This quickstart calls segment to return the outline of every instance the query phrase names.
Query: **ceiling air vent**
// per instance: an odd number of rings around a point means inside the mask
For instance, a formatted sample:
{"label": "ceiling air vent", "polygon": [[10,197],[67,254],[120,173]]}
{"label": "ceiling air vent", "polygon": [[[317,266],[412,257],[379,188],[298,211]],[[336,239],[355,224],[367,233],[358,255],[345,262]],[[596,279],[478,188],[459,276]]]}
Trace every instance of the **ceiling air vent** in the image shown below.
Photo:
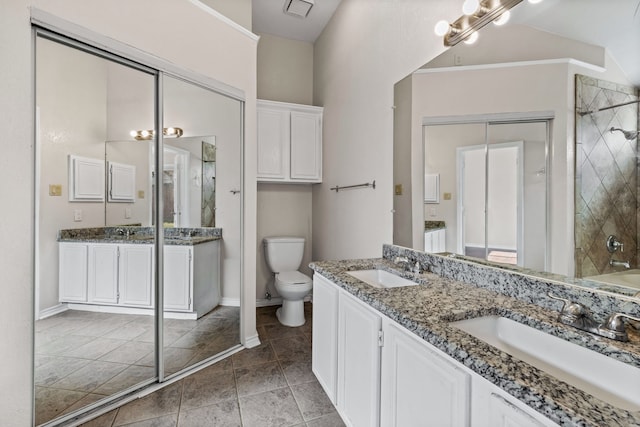
{"label": "ceiling air vent", "polygon": [[286,0],[284,6],[284,13],[301,18],[306,18],[314,4],[314,0]]}

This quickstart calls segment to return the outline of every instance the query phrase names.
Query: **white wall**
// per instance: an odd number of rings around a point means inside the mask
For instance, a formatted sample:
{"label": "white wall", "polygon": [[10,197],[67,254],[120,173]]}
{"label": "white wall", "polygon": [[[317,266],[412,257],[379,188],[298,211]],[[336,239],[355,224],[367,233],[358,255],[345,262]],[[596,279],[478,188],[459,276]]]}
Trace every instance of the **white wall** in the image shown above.
{"label": "white wall", "polygon": [[[393,85],[444,50],[442,39],[433,33],[434,24],[441,19],[453,20],[459,16],[460,3],[441,0],[433,1],[400,0],[394,1],[343,0],[330,22],[316,42],[314,57],[314,104],[324,106],[323,151],[323,184],[314,187],[313,259],[332,259],[380,256],[382,243],[391,243],[393,232],[392,210],[393,206]],[[365,183],[376,179],[376,189],[361,189],[336,193],[328,189],[333,186]]]}
{"label": "white wall", "polygon": [[[135,2],[120,0],[116,2],[62,0],[54,2],[45,1],[16,0],[3,3],[0,18],[0,50],[12,60],[1,62],[0,76],[6,87],[0,102],[0,118],[5,132],[0,144],[3,154],[0,160],[0,169],[4,178],[0,182],[3,205],[11,206],[3,215],[0,231],[3,238],[0,268],[3,272],[3,293],[8,303],[0,315],[3,343],[0,353],[0,371],[2,398],[0,405],[0,425],[25,426],[32,424],[33,404],[33,379],[34,257],[34,122],[32,39],[29,6],[35,5],[53,14],[182,66],[244,90],[247,101],[245,121],[245,177],[244,199],[245,215],[244,292],[241,333],[243,341],[256,336],[255,319],[255,202],[256,198],[255,181],[255,106],[256,90],[255,63],[256,41],[214,18],[189,2],[143,0]],[[174,31],[167,33],[165,25],[139,27],[141,21],[170,22]]]}
{"label": "white wall", "polygon": [[[57,234],[60,229],[104,226],[105,202],[69,202],[68,157],[74,155],[95,159],[102,162],[104,158],[104,141],[106,136],[107,102],[107,75],[106,62],[101,58],[46,40],[38,39],[37,59],[39,66],[37,76],[38,91],[36,101],[40,115],[39,143],[40,153],[40,195],[39,236],[40,246],[38,267],[40,272],[39,295],[39,310],[56,306],[58,302],[58,263]],[[62,185],[62,196],[49,196],[49,185]],[[74,213],[77,209],[82,212],[82,221],[74,221]]]}
{"label": "white wall", "polygon": [[[311,275],[308,265],[312,258],[312,184],[278,184],[258,183],[258,208],[257,233],[256,298],[260,303],[269,304],[264,298],[267,289],[274,298],[279,296],[273,284],[273,275],[266,264],[262,241],[263,237],[284,235],[304,237],[306,241],[304,254],[300,270],[304,273]],[[261,34],[258,49],[257,71],[258,79],[257,93],[259,99],[311,105],[313,89],[313,45],[307,42],[292,40],[267,34]]]}

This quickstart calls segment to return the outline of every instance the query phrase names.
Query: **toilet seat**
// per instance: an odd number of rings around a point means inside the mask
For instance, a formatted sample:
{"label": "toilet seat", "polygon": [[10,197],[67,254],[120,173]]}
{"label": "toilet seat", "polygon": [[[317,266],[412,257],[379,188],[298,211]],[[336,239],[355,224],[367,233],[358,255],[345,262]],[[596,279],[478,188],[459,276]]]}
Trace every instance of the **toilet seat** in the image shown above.
{"label": "toilet seat", "polygon": [[281,272],[276,275],[276,280],[285,285],[301,285],[308,284],[312,283],[312,279],[308,276],[298,271],[290,271],[288,272]]}

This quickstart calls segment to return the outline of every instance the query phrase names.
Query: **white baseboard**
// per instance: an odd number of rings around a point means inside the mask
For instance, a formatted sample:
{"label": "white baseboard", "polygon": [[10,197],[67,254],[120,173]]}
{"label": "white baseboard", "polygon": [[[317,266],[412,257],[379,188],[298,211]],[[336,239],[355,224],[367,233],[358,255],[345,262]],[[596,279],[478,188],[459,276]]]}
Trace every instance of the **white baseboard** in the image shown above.
{"label": "white baseboard", "polygon": [[243,344],[245,348],[252,348],[260,345],[261,343],[257,334],[256,335],[249,337],[248,336]]}
{"label": "white baseboard", "polygon": [[240,306],[240,301],[238,298],[234,298],[222,297],[219,304],[223,306],[227,306],[238,307]]}
{"label": "white baseboard", "polygon": [[43,310],[39,312],[39,316],[38,319],[40,320],[59,314],[68,310],[69,310],[69,307],[65,304],[62,303],[57,305]]}
{"label": "white baseboard", "polygon": [[269,306],[282,305],[282,298],[280,297],[274,297],[270,299],[262,298],[264,299],[257,299],[256,302],[256,307],[264,307]]}

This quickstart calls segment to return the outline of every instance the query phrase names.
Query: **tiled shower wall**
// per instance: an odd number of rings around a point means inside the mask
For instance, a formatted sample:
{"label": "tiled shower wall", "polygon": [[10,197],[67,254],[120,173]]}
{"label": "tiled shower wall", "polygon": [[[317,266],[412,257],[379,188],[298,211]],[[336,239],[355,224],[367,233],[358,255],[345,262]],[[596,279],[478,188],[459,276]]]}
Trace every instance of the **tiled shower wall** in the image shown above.
{"label": "tiled shower wall", "polygon": [[[585,277],[619,271],[621,267],[612,268],[609,264],[610,259],[630,262],[632,268],[638,268],[638,220],[640,212],[638,208],[638,181],[637,138],[629,141],[619,131],[611,131],[612,127],[635,131],[638,127],[639,118],[638,103],[583,115],[581,113],[638,99],[638,89],[584,76],[578,75],[576,79],[576,158],[575,207],[575,272],[577,277]],[[606,240],[609,235],[615,235],[624,245],[624,251],[611,254],[607,251]]]}

